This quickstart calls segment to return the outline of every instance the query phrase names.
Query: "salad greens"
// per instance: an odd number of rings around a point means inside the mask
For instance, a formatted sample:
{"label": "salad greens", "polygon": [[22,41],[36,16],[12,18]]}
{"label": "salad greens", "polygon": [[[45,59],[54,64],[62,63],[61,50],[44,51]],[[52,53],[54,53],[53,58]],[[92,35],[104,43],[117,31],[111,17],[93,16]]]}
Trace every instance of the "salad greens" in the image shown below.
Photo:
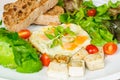
{"label": "salad greens", "polygon": [[111,25],[112,26],[108,27],[108,29],[115,37],[120,44],[120,19],[118,20],[111,21]]}
{"label": "salad greens", "polygon": [[56,4],[63,7],[65,11],[69,11],[72,12],[77,9],[78,10],[80,6],[83,1],[84,0],[58,0],[58,4]]}
{"label": "salad greens", "polygon": [[[83,2],[79,9],[80,10],[75,10],[73,13],[69,12],[63,13],[65,14],[60,15],[60,21],[63,23],[74,23],[79,25],[86,31],[87,31],[91,38],[92,38],[91,43],[92,44],[99,46],[103,46],[105,43],[113,41],[112,42],[118,43],[117,42],[117,40],[115,39],[113,34],[109,31],[107,27],[110,26],[110,20],[114,20],[118,18],[120,15],[119,15],[116,17],[114,17],[114,16],[110,14],[109,10],[110,8],[114,8],[118,7],[119,4],[120,6],[120,1],[116,2],[117,3],[113,3],[110,1],[109,0],[108,4],[104,4],[100,6],[96,7],[93,3],[92,0],[88,1]],[[96,14],[95,16],[89,16],[87,15],[87,11],[91,9],[95,9],[97,13]]]}
{"label": "salad greens", "polygon": [[12,68],[16,69],[16,71],[24,73],[31,73],[39,71],[41,68],[42,70],[42,64],[37,53],[36,49],[34,49],[30,43],[20,38],[16,32],[11,32],[7,30],[4,28],[0,28],[0,65],[3,65],[5,67]]}
{"label": "salad greens", "polygon": [[64,4],[64,0],[58,0],[57,6],[58,4],[58,6],[62,6],[63,8]]}

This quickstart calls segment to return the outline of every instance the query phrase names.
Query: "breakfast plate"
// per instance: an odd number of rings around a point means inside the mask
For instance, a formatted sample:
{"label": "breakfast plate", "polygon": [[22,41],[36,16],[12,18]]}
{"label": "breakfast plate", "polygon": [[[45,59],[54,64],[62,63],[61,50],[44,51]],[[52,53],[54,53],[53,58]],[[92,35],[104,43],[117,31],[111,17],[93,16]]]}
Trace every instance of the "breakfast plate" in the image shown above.
{"label": "breakfast plate", "polygon": [[[120,44],[118,44],[118,49],[115,55],[112,55],[106,56],[105,61],[105,68],[100,70],[92,71],[86,70],[86,73],[84,77],[70,77],[66,80],[113,80],[120,79],[120,62],[119,64],[120,58]],[[41,71],[34,73],[29,74],[23,73],[19,73],[14,70],[2,67],[1,65],[0,68],[0,77],[5,79],[12,80],[57,80],[53,78],[48,77],[46,71],[47,73],[47,67],[44,67]],[[98,6],[104,3],[107,3],[108,0],[101,1],[95,0],[93,0],[95,5]],[[32,25],[28,28],[33,31],[36,30],[42,26]],[[0,11],[0,18],[2,15],[2,11]],[[64,80],[62,79],[56,79],[58,80]],[[112,1],[117,1],[115,0],[114,0]],[[3,24],[2,26],[4,26]]]}

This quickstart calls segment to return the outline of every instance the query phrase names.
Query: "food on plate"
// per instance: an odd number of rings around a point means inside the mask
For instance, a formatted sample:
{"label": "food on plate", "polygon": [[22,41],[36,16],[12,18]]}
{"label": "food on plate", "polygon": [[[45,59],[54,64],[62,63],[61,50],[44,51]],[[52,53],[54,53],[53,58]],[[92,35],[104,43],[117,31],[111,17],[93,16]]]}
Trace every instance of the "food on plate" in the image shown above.
{"label": "food on plate", "polygon": [[70,56],[60,55],[62,54],[56,54],[54,57],[54,61],[55,61],[59,63],[67,63],[65,64],[69,63],[70,59]]}
{"label": "food on plate", "polygon": [[55,62],[56,61],[54,61],[50,62],[50,63],[47,70],[47,75],[50,77],[55,78],[64,79],[68,78],[68,71],[67,64]]}
{"label": "food on plate", "polygon": [[115,54],[115,53],[117,50],[118,49],[117,44],[116,44],[112,42],[110,42],[106,43],[103,47],[103,50],[105,54],[110,55]]}
{"label": "food on plate", "polygon": [[50,9],[57,4],[58,0],[24,0],[26,1],[22,0],[19,0],[13,3],[7,4],[4,6],[3,19],[4,23],[8,30],[15,31],[19,31],[19,30],[27,28],[27,27],[35,21],[39,15],[44,13],[48,10]]}
{"label": "food on plate", "polygon": [[90,16],[95,16],[96,14],[96,9],[90,9],[87,11],[87,15]]}
{"label": "food on plate", "polygon": [[[74,10],[71,14],[71,12],[65,12],[64,14],[60,15],[60,19],[61,23],[72,23],[80,25],[90,36],[91,38],[91,44],[93,44],[97,46],[103,46],[105,43],[110,42],[116,42],[117,44],[116,38],[114,38],[114,35],[109,31],[107,27],[109,27],[108,23],[109,25],[111,22],[109,21],[113,20],[120,19],[120,14],[119,14],[116,16],[111,15],[109,9],[111,9],[113,7],[119,7],[120,1],[115,2],[117,3],[113,3],[110,1],[108,1],[108,4],[104,4],[99,6],[95,6],[92,1],[93,0],[89,0],[87,1],[83,1],[81,5],[78,10]],[[95,14],[91,14],[95,16],[88,16],[87,13],[88,10],[92,10],[93,13]],[[95,9],[93,10],[91,9]],[[90,13],[89,15],[91,15]]]}
{"label": "food on plate", "polygon": [[[118,43],[120,43],[120,19],[116,19],[118,20],[112,20],[110,25],[111,26],[107,27],[109,31],[113,34],[116,39],[117,39]],[[118,15],[117,14],[117,16],[118,16]]]}
{"label": "food on plate", "polygon": [[8,68],[16,69],[17,72],[28,73],[38,72],[38,71],[42,69],[42,65],[41,61],[40,61],[38,56],[39,56],[36,50],[37,49],[34,49],[30,43],[19,37],[17,33],[15,32],[11,32],[3,28],[0,28],[0,65],[1,65]]}
{"label": "food on plate", "polygon": [[51,56],[55,56],[56,54],[71,55],[77,52],[77,51],[83,47],[84,47],[89,44],[90,44],[90,40],[91,40],[90,36],[79,26],[74,24],[61,24],[63,25],[53,26],[49,26],[43,27],[37,30],[32,32],[32,34],[29,39],[29,40],[34,47],[38,49],[38,51],[42,52],[40,53],[45,53],[51,55]]}
{"label": "food on plate", "polygon": [[87,55],[84,60],[85,60],[86,65],[89,70],[96,70],[104,68],[104,63],[105,65],[104,58],[104,53],[102,48],[99,48],[100,51],[98,53],[92,54]]}
{"label": "food on plate", "polygon": [[43,53],[40,57],[41,62],[42,61],[43,66],[48,66],[51,60],[50,56],[45,53]]}
{"label": "food on plate", "polygon": [[68,67],[69,71],[69,75],[71,76],[75,76],[73,77],[77,76],[78,77],[79,76],[81,76],[79,77],[84,76],[85,72],[85,64],[83,60],[71,60],[69,64],[69,69]]}
{"label": "food on plate", "polygon": [[31,34],[30,30],[26,29],[22,29],[24,30],[20,30],[18,33],[19,36],[24,39],[28,39],[29,38]]}
{"label": "food on plate", "polygon": [[[63,6],[64,7],[66,11],[68,11],[72,12],[76,10],[79,10],[79,8],[81,5],[83,1],[84,0],[63,0],[63,3],[64,3]],[[61,1],[62,1],[62,0],[61,0]]]}
{"label": "food on plate", "polygon": [[[79,26],[74,24],[60,24],[62,25],[53,26],[49,26],[43,27],[37,30],[32,32],[32,34],[29,38],[29,40],[33,45],[35,47],[41,52],[41,55],[44,55],[44,53],[52,57],[51,62],[49,59],[50,64],[46,65],[48,66],[48,72],[47,70],[48,76],[53,77],[59,77],[64,74],[64,77],[67,77],[69,73],[70,76],[83,76],[85,71],[85,64],[86,64],[89,70],[96,70],[104,68],[104,54],[102,50],[102,48],[100,48],[94,45],[90,44],[90,40],[91,40],[90,36]],[[65,73],[62,69],[64,67],[60,65],[64,65],[64,66],[66,70]],[[66,68],[67,64],[68,65],[67,70]],[[59,69],[62,72],[58,72]],[[55,75],[56,73],[56,76],[52,76]],[[59,66],[59,68],[56,67]],[[87,46],[87,50],[86,48]],[[54,65],[54,69],[53,67]]]}
{"label": "food on plate", "polygon": [[[25,0],[19,0],[15,2],[7,4],[4,7],[3,20],[8,30],[1,28],[0,29],[0,64],[4,66],[5,67],[16,69],[16,71],[24,73],[30,73],[37,72],[42,69],[42,66],[45,66],[47,69],[47,75],[50,77],[54,77],[62,79],[63,78],[67,78],[70,76],[84,76],[86,67],[87,69],[92,71],[95,70],[103,69],[105,65],[105,54],[109,55],[114,54],[117,50],[118,48],[117,43],[117,39],[119,42],[119,21],[120,17],[119,6],[120,2],[113,3],[110,1],[106,4],[98,6],[95,6],[91,0],[90,1],[74,0],[29,0],[23,1]],[[30,31],[28,29],[24,29],[31,24],[45,25],[49,25],[47,26],[43,26],[36,30]],[[14,32],[9,32],[12,31]]]}
{"label": "food on plate", "polygon": [[93,54],[98,52],[99,51],[97,47],[95,45],[89,44],[91,45],[87,45],[86,48],[86,49],[89,54]]}
{"label": "food on plate", "polygon": [[59,6],[56,6],[54,7],[46,12],[46,13],[40,15],[34,22],[35,24],[44,25],[57,25],[61,23],[59,20],[59,16],[64,13],[64,9],[63,8]]}
{"label": "food on plate", "polygon": [[111,5],[111,9],[110,7],[109,12],[112,16],[116,16],[117,17],[120,13],[120,6],[119,2],[118,2],[114,4],[111,2],[108,3]]}
{"label": "food on plate", "polygon": [[83,46],[81,49],[74,54],[72,55],[71,59],[74,60],[79,60],[77,61],[81,60],[85,60],[83,59],[89,54]]}
{"label": "food on plate", "polygon": [[[57,78],[60,78],[61,75],[65,74],[63,78],[67,78],[69,76],[75,77],[75,76],[79,77],[77,76],[81,77],[79,76],[84,76],[86,68],[86,67],[90,70],[98,70],[104,68],[104,63],[105,65],[104,58],[104,54],[103,49],[102,47],[98,47],[99,51],[99,52],[93,54],[89,54],[86,50],[85,47],[82,48],[76,53],[71,56],[58,54],[55,55],[52,60],[48,66],[48,72],[47,70],[48,76],[56,78],[57,75]],[[65,71],[61,70],[63,67],[63,66],[60,65],[64,65],[64,66]],[[59,68],[56,67],[59,66]],[[67,68],[66,66],[67,64]]]}
{"label": "food on plate", "polygon": [[[101,47],[96,47],[98,48],[98,52],[97,52],[93,54],[88,54],[90,53],[86,50],[85,46],[84,48],[82,48],[70,58],[72,59],[70,60],[77,61],[83,60],[84,61],[86,65],[89,70],[96,70],[104,68],[104,67],[105,61],[104,63],[105,59],[104,61],[104,55],[103,48]],[[90,46],[90,48],[91,48],[91,47]]]}

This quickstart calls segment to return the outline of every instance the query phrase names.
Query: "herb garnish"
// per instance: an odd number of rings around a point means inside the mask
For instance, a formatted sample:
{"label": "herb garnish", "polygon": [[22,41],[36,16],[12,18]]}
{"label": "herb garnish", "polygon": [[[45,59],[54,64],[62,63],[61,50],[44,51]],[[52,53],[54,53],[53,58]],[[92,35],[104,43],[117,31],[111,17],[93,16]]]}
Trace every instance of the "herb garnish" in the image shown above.
{"label": "herb garnish", "polygon": [[61,46],[62,44],[62,37],[69,34],[69,35],[74,36],[75,34],[70,28],[70,27],[63,28],[65,27],[61,26],[56,26],[58,27],[54,27],[54,30],[52,27],[53,32],[49,31],[51,30],[49,28],[48,30],[44,32],[48,39],[49,38],[51,41],[52,39],[52,45],[51,43],[50,48],[52,48],[60,44]]}

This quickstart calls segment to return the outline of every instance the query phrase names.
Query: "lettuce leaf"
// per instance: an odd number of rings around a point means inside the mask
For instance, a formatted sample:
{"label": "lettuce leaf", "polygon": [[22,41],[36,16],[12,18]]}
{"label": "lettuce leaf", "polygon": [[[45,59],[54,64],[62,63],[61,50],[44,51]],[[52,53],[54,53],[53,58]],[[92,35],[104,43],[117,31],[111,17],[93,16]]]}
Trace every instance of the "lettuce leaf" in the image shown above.
{"label": "lettuce leaf", "polygon": [[42,64],[37,53],[36,49],[33,48],[31,44],[23,39],[20,38],[16,32],[11,32],[6,30],[2,28],[0,28],[0,64],[4,66],[5,67],[11,68],[15,68],[17,70],[15,71],[26,73],[31,73],[39,71],[41,68],[42,70]]}
{"label": "lettuce leaf", "polygon": [[[0,40],[0,64],[6,67],[12,68],[16,68],[17,66],[14,60],[14,55],[12,51],[12,47],[11,49],[10,44],[7,43]],[[3,45],[4,45],[4,46],[3,47]]]}

